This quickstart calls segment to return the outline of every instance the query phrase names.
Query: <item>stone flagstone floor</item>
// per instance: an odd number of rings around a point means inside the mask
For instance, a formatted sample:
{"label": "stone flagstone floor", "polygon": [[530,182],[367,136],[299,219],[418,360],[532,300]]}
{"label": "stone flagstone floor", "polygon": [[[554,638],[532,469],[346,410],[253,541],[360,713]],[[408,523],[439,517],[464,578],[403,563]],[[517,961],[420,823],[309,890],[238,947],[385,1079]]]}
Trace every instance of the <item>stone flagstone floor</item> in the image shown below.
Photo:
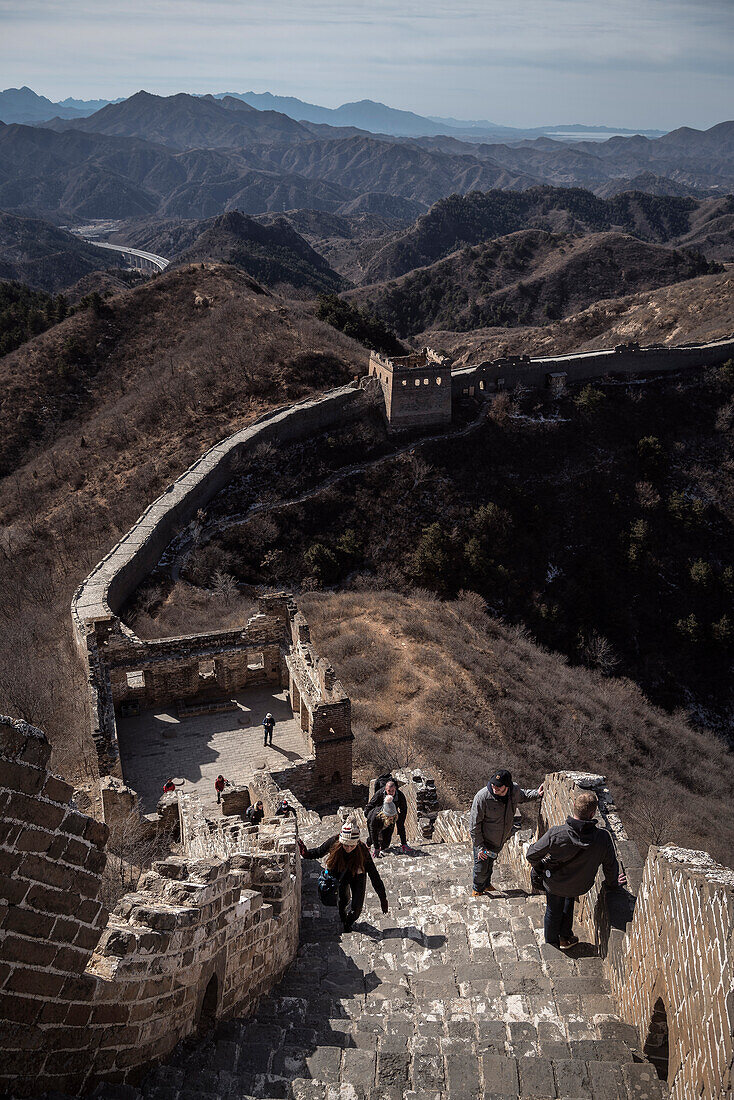
{"label": "stone flagstone floor", "polygon": [[303,923],[299,957],[253,1019],[224,1022],[208,1039],[183,1043],[167,1064],[153,1071],[139,1089],[100,1086],[95,1095],[106,1100],[246,1100],[250,1097],[289,1097],[295,1100],[504,1100],[515,1099],[651,1100],[667,1096],[667,1089],[639,1052],[637,1031],[620,1021],[599,960],[590,945],[579,945],[570,957],[542,943],[543,899],[528,896],[497,872],[497,894],[473,900],[469,890],[469,846],[426,843],[415,857],[392,852],[377,863],[388,890],[390,912],[384,917],[369,886],[364,914],[350,935],[340,934],[336,911],[322,908],[316,894],[317,862],[304,862]]}

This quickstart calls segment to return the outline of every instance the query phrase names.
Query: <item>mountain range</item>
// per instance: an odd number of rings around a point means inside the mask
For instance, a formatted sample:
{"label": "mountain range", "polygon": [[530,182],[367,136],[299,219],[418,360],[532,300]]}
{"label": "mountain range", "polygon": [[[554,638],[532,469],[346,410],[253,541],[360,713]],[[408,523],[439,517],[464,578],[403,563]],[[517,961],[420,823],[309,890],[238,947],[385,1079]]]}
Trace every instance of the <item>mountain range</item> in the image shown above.
{"label": "mountain range", "polygon": [[36,127],[0,124],[0,208],[27,216],[40,216],[68,224],[92,218],[129,218],[156,214],[163,217],[208,218],[235,208],[249,214],[299,209],[341,212],[350,204],[366,202],[371,212],[389,214],[395,198],[428,207],[449,194],[496,189],[523,190],[545,183],[563,187],[581,186],[596,192],[649,187],[665,192],[667,179],[675,193],[725,194],[734,188],[734,123],[722,123],[706,131],[682,129],[652,140],[640,136],[569,144],[542,138],[517,144],[467,143],[452,137],[396,138],[296,121],[280,112],[260,111],[234,97],[155,96],[141,92],[83,118],[57,118]]}
{"label": "mountain range", "polygon": [[[489,139],[516,140],[561,132],[568,135],[595,133],[602,137],[611,133],[641,133],[650,137],[660,136],[663,131],[647,130],[630,131],[601,126],[566,124],[525,129],[501,125],[485,120],[464,121],[451,118],[429,117],[391,107],[369,99],[343,104],[336,108],[327,108],[289,96],[277,96],[270,93],[215,93],[215,99],[237,99],[261,111],[279,112],[294,120],[339,127],[356,128],[375,133],[401,137],[414,137],[449,134],[473,141]],[[25,86],[20,89],[6,89],[0,93],[0,121],[26,123],[44,122],[54,117],[67,118],[85,117],[112,103],[122,102],[122,98],[111,100],[83,100],[70,97],[56,104]]]}

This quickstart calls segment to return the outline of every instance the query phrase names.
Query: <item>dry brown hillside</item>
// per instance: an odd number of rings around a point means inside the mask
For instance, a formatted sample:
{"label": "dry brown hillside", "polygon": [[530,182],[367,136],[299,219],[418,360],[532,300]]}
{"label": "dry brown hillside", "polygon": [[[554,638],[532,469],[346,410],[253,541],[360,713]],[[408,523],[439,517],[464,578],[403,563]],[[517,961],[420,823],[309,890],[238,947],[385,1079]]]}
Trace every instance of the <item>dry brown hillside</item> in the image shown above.
{"label": "dry brown hillside", "polygon": [[415,338],[416,345],[428,343],[442,347],[455,356],[457,365],[467,365],[507,353],[527,353],[541,355],[612,347],[620,341],[636,340],[643,344],[655,342],[670,344],[717,339],[734,333],[734,268],[729,267],[725,273],[698,277],[655,290],[619,298],[599,301],[585,309],[556,322],[539,327],[485,328],[467,332],[458,332],[442,329],[427,330]]}
{"label": "dry brown hillside", "polygon": [[563,658],[540,647],[522,632],[487,616],[480,598],[471,593],[457,601],[440,602],[425,595],[406,596],[387,591],[304,594],[298,600],[310,622],[315,645],[333,660],[352,702],[356,760],[363,779],[396,765],[415,763],[437,774],[443,800],[464,806],[497,766],[508,766],[522,786],[535,786],[546,772],[566,768],[606,773],[625,821],[640,845],[669,841],[706,849],[725,862],[731,862],[734,836],[730,810],[734,788],[731,752],[709,735],[696,733],[683,719],[655,709],[633,683],[567,665]]}
{"label": "dry brown hillside", "polygon": [[163,274],[142,286],[111,299],[101,312],[84,310],[0,360],[2,416],[0,512],[0,711],[25,718],[46,729],[55,747],[55,767],[75,779],[91,761],[91,745],[84,742],[83,684],[72,654],[69,608],[73,589],[156,495],[209,446],[270,408],[344,382],[366,367],[364,349],[293,304],[267,293],[243,273],[222,265],[197,265]]}

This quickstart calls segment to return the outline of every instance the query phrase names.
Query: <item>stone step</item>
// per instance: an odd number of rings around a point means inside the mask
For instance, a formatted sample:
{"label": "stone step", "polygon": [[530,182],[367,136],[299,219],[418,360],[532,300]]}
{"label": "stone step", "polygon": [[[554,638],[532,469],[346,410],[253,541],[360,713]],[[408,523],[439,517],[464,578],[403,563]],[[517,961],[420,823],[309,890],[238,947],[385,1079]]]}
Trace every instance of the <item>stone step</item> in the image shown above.
{"label": "stone step", "polygon": [[303,915],[299,953],[278,987],[262,1000],[253,1019],[224,1022],[209,1039],[183,1043],[169,1063],[154,1070],[134,1094],[100,1094],[100,1100],[245,1100],[462,1100],[521,1098],[525,1100],[660,1100],[668,1091],[641,1054],[636,1030],[621,1021],[593,945],[580,945],[567,955],[543,944],[543,899],[527,895],[496,868],[497,893],[474,900],[470,893],[471,852],[468,846],[425,843],[414,857],[392,852],[378,863],[390,900],[390,913],[382,915],[370,887],[364,912],[351,934],[342,934],[336,910],[322,908],[316,892],[319,864],[303,862]]}

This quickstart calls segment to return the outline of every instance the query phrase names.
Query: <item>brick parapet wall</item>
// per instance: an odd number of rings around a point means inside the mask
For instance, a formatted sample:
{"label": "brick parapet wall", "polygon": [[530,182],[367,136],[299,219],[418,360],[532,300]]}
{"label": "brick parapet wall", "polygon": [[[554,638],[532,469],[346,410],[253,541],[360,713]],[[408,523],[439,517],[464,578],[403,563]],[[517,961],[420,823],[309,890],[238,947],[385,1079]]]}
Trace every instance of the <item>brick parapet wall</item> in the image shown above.
{"label": "brick parapet wall", "polygon": [[521,384],[535,388],[545,386],[548,374],[565,373],[568,382],[579,382],[614,374],[661,373],[720,364],[734,357],[734,338],[729,338],[704,344],[672,347],[628,348],[622,351],[606,350],[549,357],[518,357],[506,358],[456,370],[452,374],[452,387],[454,396],[460,396],[472,387],[477,391],[481,383],[488,393],[497,388],[498,381],[502,380],[506,389]]}
{"label": "brick parapet wall", "polygon": [[644,1043],[657,1000],[663,1001],[669,1032],[669,1079],[671,1100],[688,1100],[691,1096],[719,1100],[732,1096],[734,1043],[734,872],[715,863],[706,853],[668,847],[650,849],[623,951],[610,970],[610,980],[624,1019],[637,1027]]}
{"label": "brick parapet wall", "polygon": [[0,1088],[19,1096],[54,1090],[77,1095],[99,1079],[131,1081],[199,1027],[206,989],[213,1018],[248,1014],[278,979],[297,951],[300,915],[300,870],[294,822],[280,820],[259,835],[257,848],[222,859],[168,858],[144,875],[136,892],[125,896],[110,914],[98,900],[108,827],[76,811],[69,801],[72,788],[47,770],[51,747],[41,732],[23,723],[0,717],[0,897]]}

